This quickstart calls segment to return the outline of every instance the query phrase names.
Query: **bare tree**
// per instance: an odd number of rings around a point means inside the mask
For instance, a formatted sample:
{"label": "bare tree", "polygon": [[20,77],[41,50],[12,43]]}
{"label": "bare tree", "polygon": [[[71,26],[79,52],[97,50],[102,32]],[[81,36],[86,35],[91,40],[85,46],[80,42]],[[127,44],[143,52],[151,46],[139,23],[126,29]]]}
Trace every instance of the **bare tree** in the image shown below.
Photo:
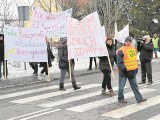
{"label": "bare tree", "polygon": [[78,0],[56,0],[56,4],[61,7],[62,10],[64,10],[72,8],[72,17],[77,19],[80,20],[83,18],[84,14],[82,11],[81,7],[78,3]]}
{"label": "bare tree", "polygon": [[[88,0],[87,4],[84,5],[86,10],[86,13],[84,14],[87,14],[97,11],[99,15],[100,20],[102,25],[104,25],[106,30],[106,35],[108,36],[112,36],[112,34],[114,30],[114,23],[115,21],[119,21],[120,17],[121,19],[122,17],[125,13],[126,11],[128,14],[127,10],[129,5],[128,0]],[[125,22],[124,21],[121,21],[121,22]],[[129,18],[125,19],[128,20],[128,19]],[[125,21],[126,22],[127,22],[129,21]],[[124,23],[123,24],[124,26]]]}
{"label": "bare tree", "polygon": [[23,5],[21,4],[26,5],[28,5],[29,0],[27,3],[26,0],[1,0],[0,3],[0,9],[1,7],[0,12],[0,23],[1,33],[3,30],[3,28],[5,24],[15,26],[19,26],[18,13],[18,5]]}

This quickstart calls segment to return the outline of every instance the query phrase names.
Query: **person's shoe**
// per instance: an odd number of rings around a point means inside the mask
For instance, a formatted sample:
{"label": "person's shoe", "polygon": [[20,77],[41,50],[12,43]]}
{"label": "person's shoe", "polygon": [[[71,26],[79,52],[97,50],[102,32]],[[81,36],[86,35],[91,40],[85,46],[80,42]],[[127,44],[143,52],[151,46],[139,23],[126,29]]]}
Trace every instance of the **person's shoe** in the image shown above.
{"label": "person's shoe", "polygon": [[66,91],[66,89],[65,88],[61,88],[58,90],[62,91]]}
{"label": "person's shoe", "polygon": [[121,103],[126,103],[128,102],[124,99],[119,99],[118,102]]}
{"label": "person's shoe", "polygon": [[148,85],[151,85],[152,83],[153,82],[148,82]]}
{"label": "person's shoe", "polygon": [[109,95],[110,97],[115,96],[115,94],[113,90],[112,89],[109,91]]}
{"label": "person's shoe", "polygon": [[66,89],[64,87],[64,83],[60,83],[59,86],[59,90],[61,91],[65,91]]}
{"label": "person's shoe", "polygon": [[73,90],[77,90],[82,88],[78,86],[77,86],[73,88],[75,89]]}
{"label": "person's shoe", "polygon": [[35,72],[32,73],[35,74]]}
{"label": "person's shoe", "polygon": [[75,91],[76,90],[81,89],[81,87],[77,86],[76,82],[74,82],[76,81],[72,82],[72,85]]}
{"label": "person's shoe", "polygon": [[104,95],[110,95],[106,90],[102,90],[101,94]]}
{"label": "person's shoe", "polygon": [[99,67],[95,66],[95,70],[96,69]]}
{"label": "person's shoe", "polygon": [[92,70],[92,68],[88,68],[87,70]]}
{"label": "person's shoe", "polygon": [[142,99],[136,103],[140,104],[139,103],[147,101],[147,99]]}
{"label": "person's shoe", "polygon": [[142,81],[137,84],[144,84],[146,83]]}
{"label": "person's shoe", "polygon": [[38,73],[35,73],[34,76],[38,76]]}

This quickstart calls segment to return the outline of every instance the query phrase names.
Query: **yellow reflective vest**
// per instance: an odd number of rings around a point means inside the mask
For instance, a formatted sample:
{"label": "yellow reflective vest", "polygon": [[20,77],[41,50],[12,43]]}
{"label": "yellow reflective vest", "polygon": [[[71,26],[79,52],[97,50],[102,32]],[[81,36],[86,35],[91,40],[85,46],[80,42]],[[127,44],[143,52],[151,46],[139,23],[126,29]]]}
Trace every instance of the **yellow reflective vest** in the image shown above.
{"label": "yellow reflective vest", "polygon": [[136,49],[132,46],[124,46],[119,49],[120,51],[121,49],[124,55],[123,58],[124,64],[127,70],[127,71],[134,70],[138,68],[137,57]]}

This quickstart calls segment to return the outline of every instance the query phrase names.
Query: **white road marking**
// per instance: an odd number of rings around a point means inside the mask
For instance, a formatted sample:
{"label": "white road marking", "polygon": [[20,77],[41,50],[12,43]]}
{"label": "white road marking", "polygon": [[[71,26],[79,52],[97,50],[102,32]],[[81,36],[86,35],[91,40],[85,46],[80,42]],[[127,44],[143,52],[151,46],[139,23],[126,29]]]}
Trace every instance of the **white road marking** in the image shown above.
{"label": "white road marking", "polygon": [[[2,95],[0,96],[0,100],[14,97],[25,95],[34,93],[44,91],[55,89],[56,89],[59,87],[56,85],[52,86],[46,87],[36,89],[23,91],[19,92],[12,93],[10,94]],[[68,84],[70,83],[66,83],[65,86],[70,86],[71,84],[72,83]]]}
{"label": "white road marking", "polygon": [[[58,101],[48,103],[40,104],[37,106],[44,107],[53,107],[64,104],[69,103],[80,100],[84,99],[98,95],[102,94],[100,92],[99,90],[98,92],[94,92],[86,94],[73,97],[72,97]],[[117,90],[118,88],[119,87],[114,87],[113,90]]]}
{"label": "white road marking", "polygon": [[45,115],[51,113],[56,112],[62,110],[60,109],[55,109],[57,110],[53,110],[45,112],[35,115],[28,117],[20,119],[21,120],[27,120],[33,118],[34,118]]}
{"label": "white road marking", "polygon": [[160,96],[155,96],[157,97],[153,97],[147,100],[146,102],[138,104],[134,104],[124,107],[114,110],[110,112],[108,112],[102,115],[103,116],[115,118],[121,118],[134,113],[139,111],[150,107],[156,105],[160,103]]}
{"label": "white road marking", "polygon": [[7,119],[8,120],[14,120],[18,119],[29,116],[40,113],[48,111],[53,109],[54,108],[50,108],[46,109],[34,112],[25,114],[20,116]]}
{"label": "white road marking", "polygon": [[[100,107],[108,104],[113,104],[111,103],[117,102],[117,96],[113,96],[113,97],[100,100],[88,103],[73,107],[66,109],[67,110],[78,112],[85,112],[85,111]],[[150,89],[144,88],[146,89],[142,89],[139,91],[143,94],[155,91],[155,89]],[[128,92],[130,93],[126,93],[125,96],[126,99],[130,98],[134,96],[133,92]]]}
{"label": "white road marking", "polygon": [[[74,92],[73,88],[69,89],[65,90],[67,91],[60,91],[44,94],[35,96],[22,99],[11,101],[10,102],[22,104],[31,102],[44,99],[56,96],[60,95]],[[92,84],[88,85],[82,86],[82,88],[77,91],[82,91],[83,90],[92,88],[100,86],[100,84]]]}
{"label": "white road marking", "polygon": [[160,120],[160,114],[158,115],[157,115],[153,117],[148,119],[149,120]]}

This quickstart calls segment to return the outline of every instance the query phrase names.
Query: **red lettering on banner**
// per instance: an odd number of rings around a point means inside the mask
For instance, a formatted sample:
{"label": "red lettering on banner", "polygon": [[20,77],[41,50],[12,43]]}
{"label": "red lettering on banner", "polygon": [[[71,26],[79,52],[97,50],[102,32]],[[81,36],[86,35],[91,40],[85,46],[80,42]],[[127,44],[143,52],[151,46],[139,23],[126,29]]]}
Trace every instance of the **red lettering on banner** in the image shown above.
{"label": "red lettering on banner", "polygon": [[68,34],[69,36],[74,34],[75,30],[73,24],[72,25],[72,20],[69,20],[68,25],[70,27],[66,28],[68,29]]}
{"label": "red lettering on banner", "polygon": [[101,55],[106,55],[107,51],[106,50],[108,49],[104,48],[98,48],[99,51]]}
{"label": "red lettering on banner", "polygon": [[86,17],[85,21],[86,20],[85,22],[89,22],[88,23],[96,21],[95,20],[95,19],[93,15]]}
{"label": "red lettering on banner", "polygon": [[91,20],[81,21],[75,23],[71,21],[73,20],[70,20],[68,26],[70,27],[68,29],[69,35],[73,35],[71,36],[76,35],[87,35],[92,34],[98,31],[98,28],[96,27],[98,27],[95,20],[95,22],[94,23],[96,24],[92,25],[94,24],[90,24],[92,23],[90,22],[94,20],[94,15],[93,18],[91,16]]}
{"label": "red lettering on banner", "polygon": [[44,16],[44,14],[41,14],[39,11],[35,10],[33,16],[34,14],[35,19],[36,18],[42,19]]}
{"label": "red lettering on banner", "polygon": [[91,39],[90,40],[92,44],[92,46],[96,46],[96,42],[95,37],[91,37],[93,38]]}
{"label": "red lettering on banner", "polygon": [[81,26],[82,32],[83,34],[87,34],[91,33],[91,28],[89,24],[84,24]]}
{"label": "red lettering on banner", "polygon": [[70,59],[74,58],[78,57],[76,58],[83,56],[87,56],[92,55],[96,56],[98,52],[99,55],[106,55],[106,51],[107,53],[106,48],[99,48],[89,47],[85,47],[83,48],[69,48],[69,52],[68,55],[69,53],[69,58],[72,58]]}
{"label": "red lettering on banner", "polygon": [[87,47],[92,46],[96,46],[96,41],[93,35],[93,37],[87,36],[89,37],[82,37],[82,36],[79,38],[69,38],[70,40],[68,42],[69,45],[72,46],[76,46],[80,45],[89,46]]}

